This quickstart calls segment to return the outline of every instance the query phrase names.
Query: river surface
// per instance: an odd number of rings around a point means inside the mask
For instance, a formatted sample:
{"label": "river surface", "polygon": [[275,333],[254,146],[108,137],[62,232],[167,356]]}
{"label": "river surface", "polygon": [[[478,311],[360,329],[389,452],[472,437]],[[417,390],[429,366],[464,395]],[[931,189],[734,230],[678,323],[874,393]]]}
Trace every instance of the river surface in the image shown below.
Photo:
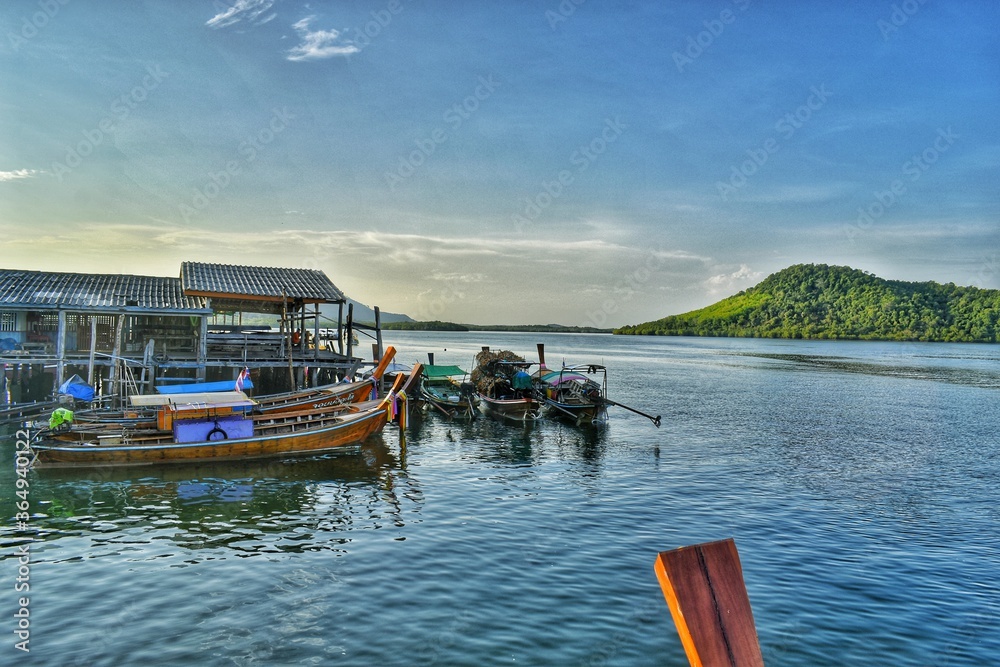
{"label": "river surface", "polygon": [[[535,342],[545,342],[548,363],[604,363],[609,369],[609,398],[664,418],[660,429],[639,415],[614,407],[604,429],[583,429],[544,420],[528,428],[486,420],[451,423],[434,414],[413,421],[403,445],[395,428],[348,454],[296,461],[95,471],[35,471],[28,476],[29,533],[17,532],[13,440],[2,442],[0,576],[0,664],[68,665],[687,665],[653,570],[657,551],[729,537],[736,540],[765,660],[768,665],[1000,665],[1000,347],[971,345],[467,333],[388,332],[402,363],[427,360],[471,368],[473,356],[483,344],[535,358]],[[30,654],[15,649],[19,598],[29,596]],[[22,552],[30,552],[30,593],[15,592]]]}

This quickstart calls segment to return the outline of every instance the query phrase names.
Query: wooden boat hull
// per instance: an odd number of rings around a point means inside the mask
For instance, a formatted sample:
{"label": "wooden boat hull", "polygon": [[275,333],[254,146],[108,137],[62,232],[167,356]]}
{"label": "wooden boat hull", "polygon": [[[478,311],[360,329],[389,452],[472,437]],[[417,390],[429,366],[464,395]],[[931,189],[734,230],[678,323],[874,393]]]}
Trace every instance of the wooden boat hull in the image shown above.
{"label": "wooden boat hull", "polygon": [[564,402],[546,398],[543,413],[548,417],[570,421],[579,426],[602,424],[607,421],[607,410],[605,405],[593,403]]}
{"label": "wooden boat hull", "polygon": [[263,396],[255,399],[257,403],[256,410],[263,413],[302,410],[317,410],[327,408],[336,408],[362,402],[375,398],[375,384],[371,381],[366,380],[357,382],[335,384],[281,395]]}
{"label": "wooden boat hull", "polygon": [[489,397],[479,393],[478,397],[480,406],[486,413],[499,418],[517,421],[533,421],[539,418],[540,411],[540,403],[530,398],[521,398],[499,399]]}
{"label": "wooden boat hull", "polygon": [[[254,412],[261,414],[308,410],[317,411],[321,410],[338,411],[369,400],[375,395],[375,385],[371,380],[334,384],[291,392],[263,396],[255,399]],[[123,411],[80,411],[75,414],[75,421],[79,423],[97,424],[102,423],[125,425],[137,428],[154,426],[156,421],[156,411],[149,409],[132,409]],[[175,396],[178,403],[182,403],[185,395],[181,394]]]}
{"label": "wooden boat hull", "polygon": [[461,388],[456,385],[440,385],[436,386],[424,380],[420,393],[420,398],[437,411],[451,418],[475,418],[475,405],[468,394],[463,394]]}
{"label": "wooden boat hull", "polygon": [[290,421],[259,425],[259,434],[252,437],[185,443],[177,443],[161,435],[152,437],[146,442],[139,436],[131,443],[111,444],[67,443],[54,439],[31,447],[37,458],[34,465],[38,467],[147,465],[180,462],[239,460],[314,455],[360,444],[367,438],[381,431],[387,420],[387,412],[382,406],[361,413],[338,416],[330,415],[300,422]]}

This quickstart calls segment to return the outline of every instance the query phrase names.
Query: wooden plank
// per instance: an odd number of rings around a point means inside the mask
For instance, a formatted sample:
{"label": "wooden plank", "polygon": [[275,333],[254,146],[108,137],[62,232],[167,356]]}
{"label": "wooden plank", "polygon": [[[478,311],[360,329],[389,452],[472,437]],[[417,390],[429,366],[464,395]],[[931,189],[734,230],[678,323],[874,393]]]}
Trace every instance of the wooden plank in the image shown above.
{"label": "wooden plank", "polygon": [[655,571],[691,666],[760,667],[764,665],[737,549],[732,537],[724,540],[684,547],[659,553],[655,565]]}

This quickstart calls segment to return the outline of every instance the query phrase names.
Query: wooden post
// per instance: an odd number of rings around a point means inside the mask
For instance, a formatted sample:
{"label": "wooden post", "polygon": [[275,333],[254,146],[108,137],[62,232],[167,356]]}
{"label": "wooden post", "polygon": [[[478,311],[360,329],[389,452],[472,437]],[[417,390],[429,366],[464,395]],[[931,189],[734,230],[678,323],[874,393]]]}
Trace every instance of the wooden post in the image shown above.
{"label": "wooden post", "polygon": [[314,353],[313,358],[318,361],[320,352],[320,319],[321,315],[320,310],[320,304],[317,302],[314,306],[314,318],[313,335]]}
{"label": "wooden post", "polygon": [[198,365],[197,374],[197,380],[204,382],[207,376],[207,346],[208,324],[208,316],[201,316],[200,321],[199,336],[197,358]]}
{"label": "wooden post", "polygon": [[732,537],[724,540],[684,547],[659,553],[654,568],[691,667],[763,667],[763,661],[737,549]]}
{"label": "wooden post", "polygon": [[286,323],[288,338],[287,354],[289,378],[289,385],[291,390],[296,390],[297,388],[294,370],[293,359],[293,321],[289,315],[287,305],[286,297],[284,293],[282,295],[282,323]]}
{"label": "wooden post", "polygon": [[381,328],[380,308],[378,306],[374,306],[375,328],[376,338],[376,342],[378,350],[378,357],[381,358],[383,347]]}
{"label": "wooden post", "polygon": [[64,382],[66,346],[66,338],[67,320],[66,311],[59,309],[57,313],[57,330],[56,349],[57,363],[55,383],[53,394],[55,394],[59,387]]}
{"label": "wooden post", "polygon": [[353,357],[353,303],[348,304],[348,309],[345,332],[346,344],[346,355],[349,359]]}
{"label": "wooden post", "polygon": [[344,355],[343,326],[343,315],[344,303],[341,301],[338,305],[337,335],[338,354],[342,356]]}
{"label": "wooden post", "polygon": [[89,315],[90,327],[90,340],[88,364],[88,374],[87,383],[92,386],[94,386],[95,359],[96,355],[97,321],[93,315]]}
{"label": "wooden post", "polygon": [[123,404],[124,392],[124,373],[121,367],[121,358],[120,360],[122,334],[126,315],[124,312],[118,315],[113,343],[112,356],[112,383],[114,399],[114,406],[118,407]]}

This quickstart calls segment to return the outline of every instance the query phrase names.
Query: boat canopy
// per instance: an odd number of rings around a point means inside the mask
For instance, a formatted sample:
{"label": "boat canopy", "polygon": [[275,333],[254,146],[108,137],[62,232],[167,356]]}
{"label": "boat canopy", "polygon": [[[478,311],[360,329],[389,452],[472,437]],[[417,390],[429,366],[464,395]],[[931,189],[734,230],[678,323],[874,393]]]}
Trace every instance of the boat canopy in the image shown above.
{"label": "boat canopy", "polygon": [[424,365],[423,370],[424,376],[430,379],[434,379],[455,376],[466,376],[468,373],[459,367],[454,365]]}
{"label": "boat canopy", "polygon": [[572,381],[574,381],[586,384],[590,380],[582,374],[566,372],[553,371],[542,374],[539,379],[547,384],[556,385]]}

